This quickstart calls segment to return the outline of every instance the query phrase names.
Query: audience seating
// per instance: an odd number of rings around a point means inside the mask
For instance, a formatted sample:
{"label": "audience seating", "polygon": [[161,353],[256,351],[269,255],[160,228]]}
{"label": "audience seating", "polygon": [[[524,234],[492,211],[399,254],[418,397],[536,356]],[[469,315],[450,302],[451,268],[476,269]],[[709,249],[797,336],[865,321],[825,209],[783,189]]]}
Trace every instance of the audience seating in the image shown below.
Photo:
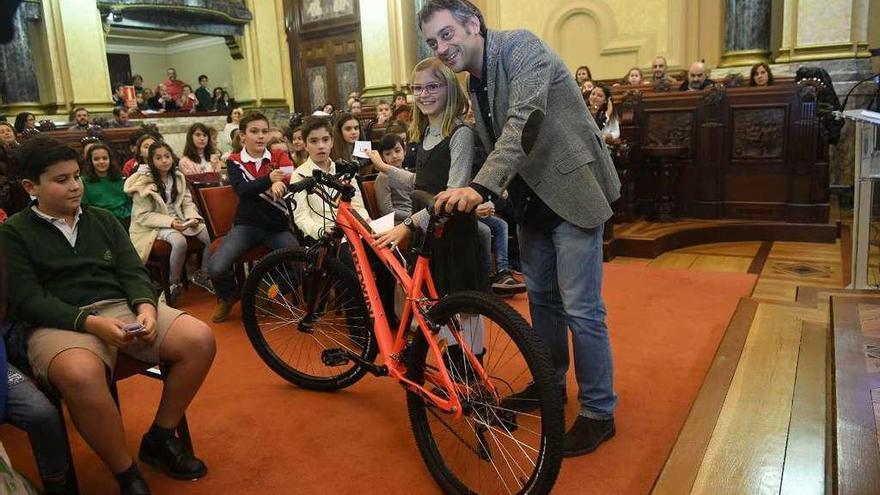
{"label": "audience seating", "polygon": [[379,174],[370,174],[365,176],[358,175],[357,178],[358,186],[361,192],[367,211],[372,219],[379,219],[382,215],[378,205],[375,189],[375,181],[378,175]]}
{"label": "audience seating", "polygon": [[[194,199],[205,220],[209,235],[212,241],[209,249],[212,254],[218,249],[224,237],[231,229],[233,225],[239,199],[232,186],[226,185],[221,186],[192,184],[195,192]],[[241,286],[244,280],[244,265],[256,262],[270,252],[269,248],[262,245],[251,250],[242,257],[234,268],[236,278]]]}
{"label": "audience seating", "polygon": [[[162,291],[165,295],[166,303],[170,301],[170,256],[172,248],[168,242],[159,239],[155,239],[154,243],[148,259],[145,264],[152,276],[160,285]],[[187,244],[187,251],[185,260],[189,260],[191,256],[196,255],[198,260],[197,266],[201,266],[201,259],[204,247],[201,241],[193,237],[186,236]],[[184,263],[181,281],[185,289],[189,289],[188,280],[186,270],[186,263]]]}

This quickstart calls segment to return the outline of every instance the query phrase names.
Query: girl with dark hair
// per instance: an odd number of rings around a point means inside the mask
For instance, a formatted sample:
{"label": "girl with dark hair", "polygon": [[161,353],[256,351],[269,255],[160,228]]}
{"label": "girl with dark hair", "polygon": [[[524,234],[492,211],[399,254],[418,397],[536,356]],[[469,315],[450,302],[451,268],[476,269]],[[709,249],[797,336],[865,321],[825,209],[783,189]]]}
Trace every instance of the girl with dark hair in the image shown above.
{"label": "girl with dark hair", "polygon": [[305,142],[302,136],[302,131],[301,126],[297,126],[292,130],[290,141],[290,155],[295,165],[298,166],[308,160],[309,156],[305,146]]}
{"label": "girl with dark hair", "polygon": [[188,129],[186,137],[186,144],[181,158],[179,162],[179,168],[186,175],[191,175],[212,172],[220,172],[221,168],[220,154],[215,150],[211,140],[211,135],[210,130],[204,123],[195,123]]}
{"label": "girl with dark hair", "polygon": [[775,84],[772,72],[768,64],[763,62],[761,62],[752,66],[750,73],[750,86],[767,86]]}
{"label": "girl with dark hair", "polygon": [[152,144],[158,140],[154,135],[148,133],[143,135],[137,140],[135,148],[135,156],[128,160],[124,165],[122,170],[125,177],[131,176],[137,169],[141,165],[148,163],[147,158],[148,149]]}
{"label": "girl with dark hair", "polygon": [[133,203],[131,225],[129,231],[132,242],[142,260],[146,262],[156,240],[161,240],[171,244],[169,279],[170,285],[168,305],[174,305],[182,287],[180,281],[187,253],[187,237],[195,237],[206,246],[202,258],[202,273],[193,275],[201,286],[206,278],[204,270],[208,264],[210,240],[203,219],[191,197],[184,174],[178,170],[176,157],[168,144],[160,141],[152,144],[148,151],[148,171],[135,173],[125,183],[125,192],[132,196]]}
{"label": "girl with dark hair", "polygon": [[114,215],[127,231],[130,225],[131,209],[131,200],[124,190],[124,180],[119,165],[113,158],[112,152],[108,146],[102,143],[93,143],[85,156],[83,166],[83,192],[82,203],[88,205],[99,207],[107,210]]}
{"label": "girl with dark hair", "polygon": [[222,87],[218,87],[214,89],[213,96],[214,111],[222,113],[227,112],[233,109],[232,103],[228,93]]}
{"label": "girl with dark hair", "polygon": [[36,119],[33,113],[27,112],[22,112],[16,115],[14,126],[15,132],[18,134],[24,133],[26,130],[35,129],[36,127]]}
{"label": "girl with dark hair", "polygon": [[592,75],[589,67],[585,66],[581,66],[576,69],[575,74],[575,80],[580,88],[584,82],[588,80],[592,80]]}
{"label": "girl with dark hair", "polygon": [[590,93],[588,99],[588,106],[591,114],[594,118],[598,127],[602,133],[606,143],[618,138],[620,134],[618,119],[613,111],[611,100],[611,90],[605,84],[597,84]]}
{"label": "girl with dark hair", "polygon": [[352,158],[355,142],[359,140],[364,140],[360,127],[360,121],[349,113],[340,113],[337,118],[334,126],[333,141],[333,147],[331,153],[331,159],[335,161],[340,160],[350,161]]}

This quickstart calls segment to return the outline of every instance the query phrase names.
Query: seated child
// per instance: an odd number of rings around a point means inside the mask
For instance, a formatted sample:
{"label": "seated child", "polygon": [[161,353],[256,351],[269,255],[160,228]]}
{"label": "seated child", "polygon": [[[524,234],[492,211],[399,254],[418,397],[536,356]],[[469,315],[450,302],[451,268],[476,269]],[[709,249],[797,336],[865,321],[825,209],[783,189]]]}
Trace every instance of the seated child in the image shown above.
{"label": "seated child", "polygon": [[238,259],[255,247],[263,244],[273,250],[299,245],[290,228],[287,206],[281,198],[286,194],[288,179],[279,167],[293,165],[287,153],[282,150],[271,152],[266,148],[269,131],[269,121],[263,114],[255,112],[242,117],[239,123],[239,136],[243,148],[229,156],[227,163],[229,182],[239,197],[233,228],[224,236],[222,244],[211,256],[208,265],[209,274],[218,299],[218,303],[212,318],[214,322],[221,322],[227,319],[233,305],[238,299],[238,291],[232,269]]}
{"label": "seated child", "polygon": [[[399,189],[394,189],[390,187],[388,175],[380,171],[375,181],[375,190],[376,198],[381,215],[386,215],[394,211],[394,223],[399,224],[412,214],[412,202],[409,194]],[[404,140],[398,134],[385,134],[379,143],[377,149],[384,162],[391,166],[398,168],[402,167],[406,153]]]}
{"label": "seated child", "polygon": [[157,141],[156,137],[150,134],[144,134],[137,140],[135,156],[126,162],[123,167],[123,174],[126,178],[132,175],[137,170],[140,165],[148,163],[147,158],[147,153],[150,146]]}
{"label": "seated child", "polygon": [[114,369],[117,351],[148,363],[170,363],[161,402],[150,430],[143,436],[138,458],[177,479],[197,479],[208,473],[205,464],[183,448],[173,433],[208,372],[215,353],[215,343],[210,328],[200,321],[158,301],[151,281],[126,232],[108,211],[81,205],[82,186],[76,152],[56,139],[37,135],[21,148],[23,186],[37,201],[35,205],[18,213],[0,226],[0,246],[4,251],[9,279],[16,281],[16,289],[10,292],[10,319],[28,322],[35,327],[28,337],[28,359],[37,379],[55,388],[63,397],[77,430],[117,479],[123,494],[150,494],[150,490],[128,450],[120,414],[110,392],[106,376]]}
{"label": "seated child", "polygon": [[[296,174],[301,177],[312,177],[314,170],[318,169],[331,174],[336,174],[335,164],[330,156],[333,145],[333,134],[334,128],[329,119],[325,117],[308,117],[302,125],[302,133],[309,156],[308,160],[295,169]],[[296,207],[294,214],[295,224],[308,241],[316,241],[321,237],[326,229],[331,228],[334,224],[329,205],[316,195],[309,195],[305,190],[295,195]],[[368,222],[370,218],[355,180],[350,183],[355,189],[355,194],[351,204],[354,210],[362,216]]]}
{"label": "seated child", "polygon": [[124,228],[128,230],[131,214],[131,198],[124,192],[123,187],[125,182],[119,166],[113,158],[110,148],[102,143],[98,143],[91,146],[85,157],[83,171],[84,178],[83,182],[84,190],[82,204],[103,208],[109,211],[120,221]]}
{"label": "seated child", "polygon": [[168,144],[160,141],[152,144],[147,152],[148,168],[132,175],[125,181],[125,192],[131,195],[133,201],[131,226],[129,230],[131,241],[142,261],[146,262],[156,240],[163,240],[171,245],[169,276],[170,287],[168,304],[174,306],[181,289],[181,277],[187,254],[187,237],[195,237],[205,245],[202,260],[202,273],[193,275],[201,287],[205,285],[207,263],[210,253],[210,239],[202,217],[193,201],[183,173],[178,169],[177,160]]}

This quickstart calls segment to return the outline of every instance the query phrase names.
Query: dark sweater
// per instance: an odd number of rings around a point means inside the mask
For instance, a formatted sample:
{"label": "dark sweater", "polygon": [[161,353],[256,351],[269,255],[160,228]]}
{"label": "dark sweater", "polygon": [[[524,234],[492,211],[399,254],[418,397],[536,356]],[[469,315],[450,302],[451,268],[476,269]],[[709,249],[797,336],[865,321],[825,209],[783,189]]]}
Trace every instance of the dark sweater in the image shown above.
{"label": "dark sweater", "polygon": [[6,258],[6,272],[13,290],[9,292],[9,311],[11,319],[24,321],[37,326],[82,331],[87,314],[80,307],[107,299],[126,299],[133,310],[141,303],[157,304],[157,296],[148,273],[131,243],[129,236],[110,212],[96,207],[82,206],[83,212],[79,220],[76,246],[72,247],[62,232],[28,208],[14,215],[0,227],[0,242]]}
{"label": "dark sweater", "polygon": [[276,150],[271,152],[272,159],[264,159],[258,171],[253,163],[244,163],[241,159],[241,153],[232,153],[227,160],[227,170],[229,182],[239,197],[239,203],[237,209],[234,223],[238,225],[247,225],[259,227],[269,232],[278,232],[291,229],[284,202],[268,200],[272,196],[267,193],[272,184],[269,175],[272,170],[284,166],[293,166],[292,161],[283,150]]}

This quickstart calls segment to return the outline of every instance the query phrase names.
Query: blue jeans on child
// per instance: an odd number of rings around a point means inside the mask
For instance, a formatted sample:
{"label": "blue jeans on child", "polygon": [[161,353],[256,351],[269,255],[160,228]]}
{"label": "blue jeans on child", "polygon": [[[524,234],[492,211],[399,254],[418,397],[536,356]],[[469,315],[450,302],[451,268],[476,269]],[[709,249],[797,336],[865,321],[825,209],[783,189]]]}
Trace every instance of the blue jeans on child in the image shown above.
{"label": "blue jeans on child", "polygon": [[65,440],[65,427],[60,412],[37,387],[31,379],[27,377],[12,365],[8,365],[7,381],[9,386],[5,421],[22,430],[28,434],[31,446],[41,479],[63,480],[71,463],[68,447]]}
{"label": "blue jeans on child", "polygon": [[588,230],[565,221],[549,232],[523,226],[519,227],[520,257],[527,287],[533,328],[549,347],[557,383],[564,387],[569,360],[567,328],[571,330],[574,349],[575,372],[579,388],[578,399],[581,405],[581,415],[594,419],[608,419],[613,417],[617,399],[613,386],[612,358],[606,323],[606,312],[601,294],[603,225]]}
{"label": "blue jeans on child", "polygon": [[[494,215],[489,216],[479,218],[478,227],[478,231],[482,251],[483,262],[486,267],[489,274],[503,272],[509,270],[508,257],[508,223],[503,219]],[[495,271],[492,270],[492,255],[494,251],[495,257]]]}
{"label": "blue jeans on child", "polygon": [[208,263],[208,270],[216,295],[225,302],[232,302],[238,298],[238,291],[232,269],[237,260],[250,250],[260,245],[264,245],[273,250],[300,246],[293,234],[289,231],[270,232],[258,226],[236,224],[225,236],[221,245],[211,256]]}

